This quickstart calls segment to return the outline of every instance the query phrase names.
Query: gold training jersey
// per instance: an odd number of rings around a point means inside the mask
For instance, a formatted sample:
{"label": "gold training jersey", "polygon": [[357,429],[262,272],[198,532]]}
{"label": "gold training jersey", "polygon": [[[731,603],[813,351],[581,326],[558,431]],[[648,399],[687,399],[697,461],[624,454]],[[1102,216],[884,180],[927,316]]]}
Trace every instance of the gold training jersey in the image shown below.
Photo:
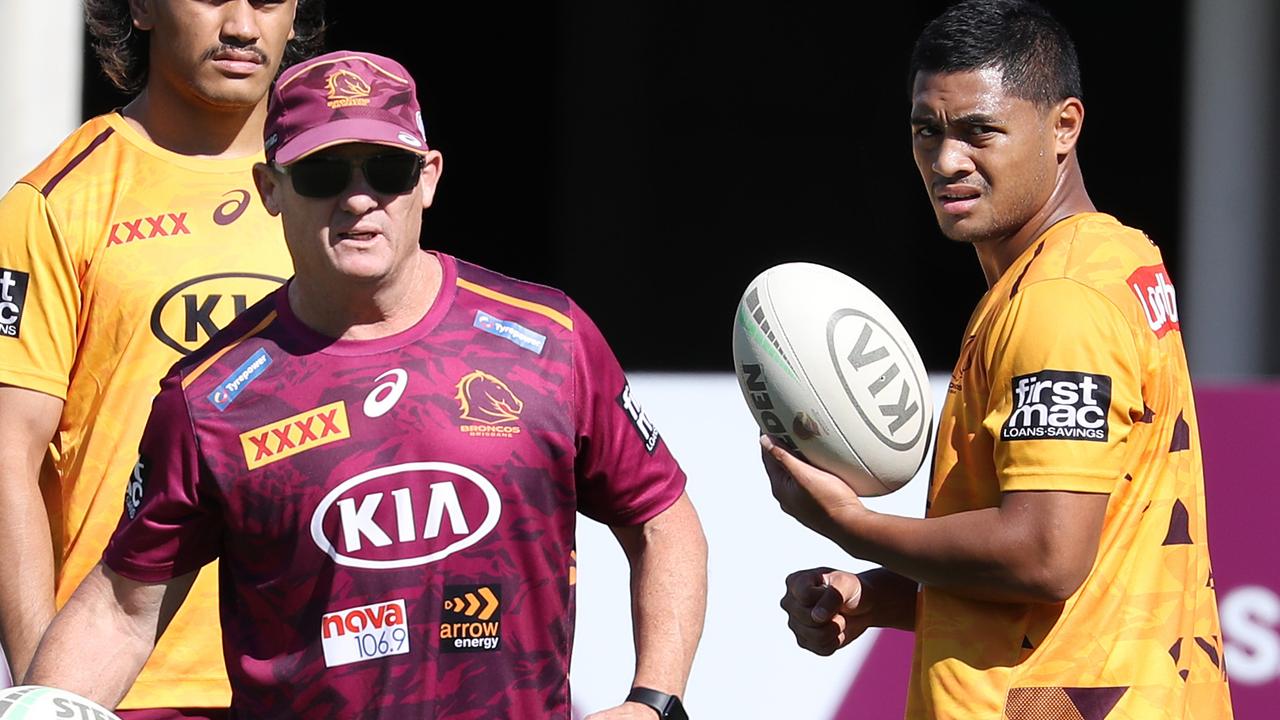
{"label": "gold training jersey", "polygon": [[1158,250],[1140,233],[1103,214],[1089,213],[1063,220],[1038,239],[990,289],[971,318],[939,424],[937,449],[927,511],[929,518],[999,505],[1002,491],[1050,490],[1110,494],[1096,561],[1082,587],[1063,604],[984,603],[925,586],[918,599],[916,644],[907,715],[910,719],[1021,720],[1064,718],[1087,720],[1224,720],[1231,717],[1221,635],[1207,547],[1201,448],[1173,287]]}
{"label": "gold training jersey", "polygon": [[[137,450],[150,405],[168,368],[292,273],[279,222],[264,210],[254,188],[250,167],[262,157],[227,160],[192,158],[167,151],[146,140],[116,113],[87,121],[0,201],[0,382],[62,397],[66,404],[42,472],[41,485],[52,528],[59,608],[99,559],[120,517],[128,479],[138,459]],[[230,702],[218,631],[216,569],[206,568],[121,707],[224,707]]]}

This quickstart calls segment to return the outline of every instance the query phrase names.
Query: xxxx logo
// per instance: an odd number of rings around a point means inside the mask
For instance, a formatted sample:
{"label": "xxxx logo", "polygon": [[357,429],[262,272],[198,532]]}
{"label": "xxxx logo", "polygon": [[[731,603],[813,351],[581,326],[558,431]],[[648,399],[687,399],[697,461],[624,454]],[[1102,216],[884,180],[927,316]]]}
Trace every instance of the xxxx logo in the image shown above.
{"label": "xxxx logo", "polygon": [[499,607],[499,600],[492,590],[487,586],[481,586],[474,592],[468,592],[445,601],[443,609],[482,621],[489,620]]}
{"label": "xxxx logo", "polygon": [[124,221],[113,224],[109,237],[109,246],[126,244],[139,240],[191,234],[186,224],[187,212],[167,213],[151,217],[145,217],[130,221]]}
{"label": "xxxx logo", "polygon": [[239,435],[248,468],[251,470],[324,445],[350,437],[350,428],[343,401],[338,401],[248,431]]}

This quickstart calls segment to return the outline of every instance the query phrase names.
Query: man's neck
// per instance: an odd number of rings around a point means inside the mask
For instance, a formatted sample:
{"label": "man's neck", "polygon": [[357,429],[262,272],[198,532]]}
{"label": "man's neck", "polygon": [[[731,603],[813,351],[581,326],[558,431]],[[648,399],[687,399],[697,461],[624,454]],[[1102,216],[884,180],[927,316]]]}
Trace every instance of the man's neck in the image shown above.
{"label": "man's neck", "polygon": [[422,319],[435,301],[442,287],[443,269],[438,256],[419,250],[415,256],[394,274],[376,282],[358,284],[344,279],[329,279],[310,274],[306,277],[295,276],[289,285],[288,298],[293,314],[308,327],[326,336],[342,340],[374,340],[407,330]]}
{"label": "man's neck", "polygon": [[266,116],[266,98],[253,107],[219,107],[194,102],[165,87],[161,82],[153,79],[141,93],[123,109],[122,115],[132,127],[160,147],[182,155],[226,159],[250,156],[261,152],[263,128]]}
{"label": "man's neck", "polygon": [[1017,259],[1051,227],[1067,217],[1096,210],[1086,191],[1076,157],[1072,153],[1049,198],[1035,215],[1011,236],[984,241],[974,244],[988,287],[992,287]]}

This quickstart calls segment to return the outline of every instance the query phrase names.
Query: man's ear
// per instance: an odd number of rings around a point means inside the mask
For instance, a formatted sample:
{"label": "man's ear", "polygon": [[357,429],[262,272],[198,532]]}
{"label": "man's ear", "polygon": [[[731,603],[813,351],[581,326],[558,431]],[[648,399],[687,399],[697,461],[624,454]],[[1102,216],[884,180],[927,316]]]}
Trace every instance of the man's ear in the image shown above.
{"label": "man's ear", "polygon": [[129,8],[132,20],[133,26],[139,30],[144,31],[149,31],[154,28],[155,23],[152,0],[129,0]]}
{"label": "man's ear", "polygon": [[285,179],[282,173],[263,163],[256,163],[253,168],[253,178],[263,205],[272,216],[280,215],[282,208],[282,199],[280,195],[283,191],[283,183]]}
{"label": "man's ear", "polygon": [[422,194],[423,209],[431,206],[435,192],[442,174],[443,160],[440,152],[432,150],[424,155],[424,163],[419,185],[419,189]]}
{"label": "man's ear", "polygon": [[1073,150],[1078,142],[1082,128],[1084,117],[1084,109],[1081,99],[1070,97],[1055,104],[1053,120],[1055,137],[1055,153],[1060,157],[1067,155]]}

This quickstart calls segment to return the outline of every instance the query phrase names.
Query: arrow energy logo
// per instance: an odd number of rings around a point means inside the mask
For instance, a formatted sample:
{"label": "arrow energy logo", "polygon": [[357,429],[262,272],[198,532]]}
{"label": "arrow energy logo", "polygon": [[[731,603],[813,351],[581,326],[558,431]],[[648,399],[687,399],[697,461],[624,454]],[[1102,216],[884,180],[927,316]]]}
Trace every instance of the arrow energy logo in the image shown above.
{"label": "arrow energy logo", "polygon": [[441,652],[458,652],[497,651],[500,645],[501,607],[501,587],[496,585],[467,585],[463,586],[445,586],[444,610],[440,625]]}

